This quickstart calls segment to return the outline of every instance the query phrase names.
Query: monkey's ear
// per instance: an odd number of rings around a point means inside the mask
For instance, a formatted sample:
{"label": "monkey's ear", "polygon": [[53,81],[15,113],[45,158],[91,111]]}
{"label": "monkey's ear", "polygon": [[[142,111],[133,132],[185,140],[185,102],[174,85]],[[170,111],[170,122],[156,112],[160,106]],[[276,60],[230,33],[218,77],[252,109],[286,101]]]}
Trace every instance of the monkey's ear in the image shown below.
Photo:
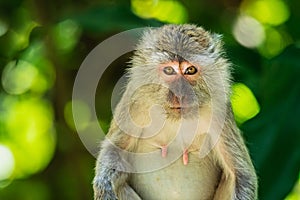
{"label": "monkey's ear", "polygon": [[223,36],[220,34],[212,33],[211,35],[211,39],[210,44],[208,48],[208,53],[211,54],[212,54],[212,56],[216,57],[220,56],[222,51],[223,41],[222,42]]}

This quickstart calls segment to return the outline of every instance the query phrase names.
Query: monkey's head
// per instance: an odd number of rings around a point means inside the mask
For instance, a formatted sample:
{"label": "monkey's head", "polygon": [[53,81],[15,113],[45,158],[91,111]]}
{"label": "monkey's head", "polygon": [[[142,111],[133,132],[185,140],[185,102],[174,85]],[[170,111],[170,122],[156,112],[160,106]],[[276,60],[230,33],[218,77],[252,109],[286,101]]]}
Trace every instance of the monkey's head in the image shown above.
{"label": "monkey's head", "polygon": [[150,29],[144,33],[143,37],[138,45],[131,62],[131,68],[129,69],[130,79],[130,84],[135,85],[141,85],[140,89],[136,91],[138,98],[146,105],[152,103],[162,105],[167,114],[177,117],[183,114],[191,114],[203,105],[211,103],[215,104],[221,101],[227,104],[230,81],[229,65],[227,61],[223,56],[222,43],[220,40],[220,36],[216,34],[212,34],[200,27],[193,25],[185,24],[187,25],[166,25],[160,28]]}

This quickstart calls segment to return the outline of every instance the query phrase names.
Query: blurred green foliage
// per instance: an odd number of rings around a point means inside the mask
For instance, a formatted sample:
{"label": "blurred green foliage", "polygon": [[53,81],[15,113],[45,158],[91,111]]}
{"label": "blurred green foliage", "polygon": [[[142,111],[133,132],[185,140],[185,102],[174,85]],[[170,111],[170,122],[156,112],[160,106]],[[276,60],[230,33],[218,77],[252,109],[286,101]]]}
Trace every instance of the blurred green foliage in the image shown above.
{"label": "blurred green foliage", "polygon": [[[167,0],[93,0],[67,1],[1,0],[0,5],[0,73],[1,77],[0,96],[0,199],[10,200],[92,199],[92,189],[91,184],[95,159],[86,151],[77,134],[72,120],[71,97],[73,82],[77,71],[86,55],[99,43],[113,34],[133,28],[148,26],[159,26],[165,23],[193,23],[204,26],[206,29],[223,34],[228,58],[233,62],[234,81],[239,82],[233,86],[232,104],[236,119],[242,129],[259,177],[259,200],[293,200],[300,199],[300,128],[299,124],[300,114],[300,22],[300,1],[296,0],[285,1],[281,0],[206,1],[187,0],[183,1]],[[99,83],[96,98],[99,122],[106,131],[111,118],[110,97],[115,83],[123,73],[130,54],[126,54],[115,61],[106,71]],[[83,119],[89,124],[90,111],[82,102],[75,102],[81,109]]]}

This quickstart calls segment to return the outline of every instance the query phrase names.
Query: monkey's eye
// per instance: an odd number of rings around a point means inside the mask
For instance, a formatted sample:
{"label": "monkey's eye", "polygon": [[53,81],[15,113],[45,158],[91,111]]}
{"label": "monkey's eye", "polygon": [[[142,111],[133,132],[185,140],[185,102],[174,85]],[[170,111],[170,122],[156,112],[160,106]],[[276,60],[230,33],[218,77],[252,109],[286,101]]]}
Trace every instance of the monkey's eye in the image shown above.
{"label": "monkey's eye", "polygon": [[166,66],[168,67],[164,67],[163,72],[167,75],[172,75],[176,74],[175,70],[170,66]]}
{"label": "monkey's eye", "polygon": [[185,70],[184,74],[191,75],[195,74],[196,72],[197,74],[197,68],[195,66],[191,66],[189,67]]}

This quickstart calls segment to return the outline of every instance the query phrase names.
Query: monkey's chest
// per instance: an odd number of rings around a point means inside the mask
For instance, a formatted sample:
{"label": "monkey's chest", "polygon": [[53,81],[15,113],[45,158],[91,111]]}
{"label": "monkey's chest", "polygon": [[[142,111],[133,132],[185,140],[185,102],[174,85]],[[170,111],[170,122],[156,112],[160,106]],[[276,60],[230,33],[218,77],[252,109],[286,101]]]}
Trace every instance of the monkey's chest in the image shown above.
{"label": "monkey's chest", "polygon": [[[177,160],[171,164],[161,169],[155,171],[144,173],[138,173],[132,174],[130,179],[130,183],[133,188],[140,196],[144,200],[163,200],[168,199],[181,200],[185,199],[192,200],[208,200],[212,199],[220,178],[220,172],[210,161],[208,157],[200,159],[198,158],[197,154],[189,154],[189,163],[184,166],[181,158]],[[152,163],[147,163],[150,165]]]}

